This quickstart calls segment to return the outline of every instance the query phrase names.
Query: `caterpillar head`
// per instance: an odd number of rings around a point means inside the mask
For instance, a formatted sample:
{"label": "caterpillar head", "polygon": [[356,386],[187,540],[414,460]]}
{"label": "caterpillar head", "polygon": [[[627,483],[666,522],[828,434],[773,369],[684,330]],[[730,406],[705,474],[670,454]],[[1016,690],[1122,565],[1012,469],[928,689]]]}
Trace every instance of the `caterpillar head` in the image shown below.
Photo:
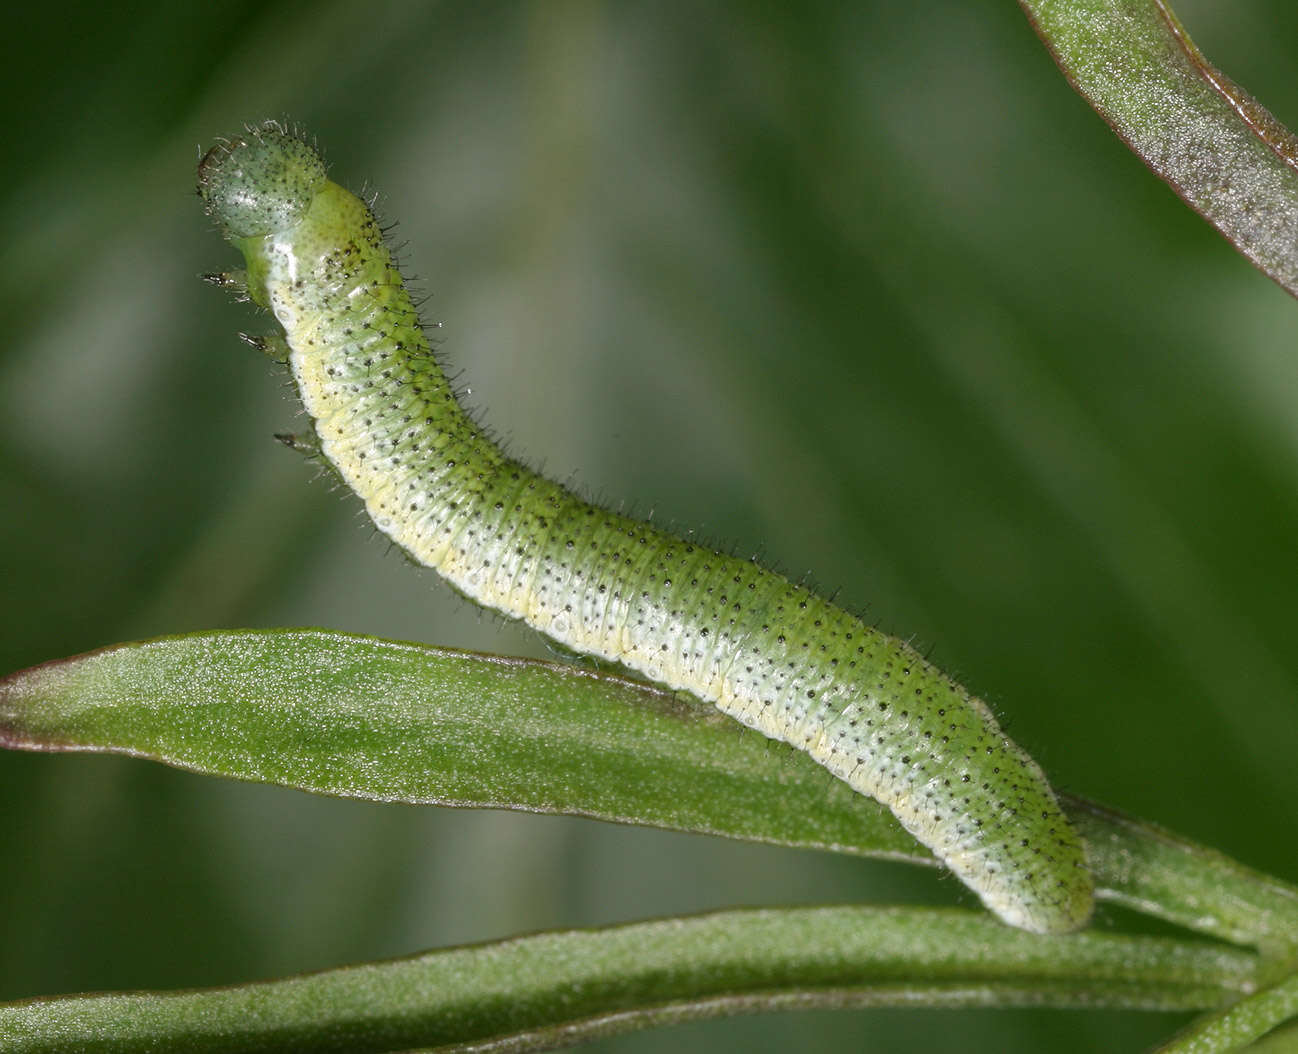
{"label": "caterpillar head", "polygon": [[319,188],[327,181],[325,165],[315,149],[275,121],[268,121],[240,136],[214,146],[201,160],[198,172],[198,192],[209,215],[215,220],[228,240],[265,236],[290,229],[301,221]]}

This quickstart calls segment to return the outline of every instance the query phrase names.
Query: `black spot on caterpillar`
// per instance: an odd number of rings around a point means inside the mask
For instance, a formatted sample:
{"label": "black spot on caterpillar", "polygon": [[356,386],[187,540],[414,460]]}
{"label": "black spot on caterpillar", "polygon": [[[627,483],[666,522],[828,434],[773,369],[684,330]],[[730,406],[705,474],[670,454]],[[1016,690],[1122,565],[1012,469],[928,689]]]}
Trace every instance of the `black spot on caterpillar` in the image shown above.
{"label": "black spot on caterpillar", "polygon": [[479,603],[530,624],[565,647],[625,664],[662,684],[692,693],[752,728],[803,750],[851,786],[883,803],[1006,923],[1039,933],[1067,933],[1088,920],[1094,895],[1080,840],[1065,818],[1040,767],[1000,729],[988,707],[901,641],[878,631],[824,598],[763,568],[594,505],[509,457],[471,421],[439,367],[373,214],[363,201],[330,180],[317,152],[273,121],[213,147],[199,163],[198,188],[207,211],[246,260],[246,272],[222,278],[274,314],[284,333],[254,343],[286,359],[316,433],[291,443],[320,453],[364,503],[375,524],[410,555]]}

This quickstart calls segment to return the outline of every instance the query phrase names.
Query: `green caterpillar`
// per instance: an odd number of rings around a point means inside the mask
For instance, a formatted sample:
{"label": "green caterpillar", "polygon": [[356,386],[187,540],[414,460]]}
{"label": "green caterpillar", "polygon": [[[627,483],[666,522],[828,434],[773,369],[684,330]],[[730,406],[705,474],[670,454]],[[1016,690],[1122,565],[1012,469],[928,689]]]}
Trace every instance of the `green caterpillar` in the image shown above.
{"label": "green caterpillar", "polygon": [[361,499],[380,530],[474,601],[524,621],[570,649],[623,663],[670,688],[690,692],[754,729],[802,749],[855,789],[881,802],[1006,923],[1039,933],[1070,932],[1088,920],[1094,894],[1080,839],[1063,815],[1041,768],[1000,730],[989,708],[907,646],[781,575],[596,506],[503,454],[461,407],[436,360],[370,208],[329,179],[313,147],[272,121],[210,149],[199,165],[198,190],[209,214],[246,261],[246,271],[215,277],[271,311],[284,333],[253,342],[286,358],[316,435],[298,444],[317,450]]}

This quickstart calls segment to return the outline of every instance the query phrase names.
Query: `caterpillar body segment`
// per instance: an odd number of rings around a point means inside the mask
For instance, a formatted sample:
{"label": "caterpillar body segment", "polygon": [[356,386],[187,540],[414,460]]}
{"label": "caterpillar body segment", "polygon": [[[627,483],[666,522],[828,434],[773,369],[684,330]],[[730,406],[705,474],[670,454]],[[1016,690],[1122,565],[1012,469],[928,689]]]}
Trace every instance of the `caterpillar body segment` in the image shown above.
{"label": "caterpillar body segment", "polygon": [[281,327],[289,367],[318,439],[319,451],[362,501],[376,526],[412,556],[480,604],[525,621],[569,649],[623,663],[657,682],[695,694],[752,728],[801,749],[860,792],[880,801],[1006,923],[1038,933],[1068,933],[1088,920],[1094,894],[1081,840],[1065,818],[1041,769],[1000,728],[988,707],[898,639],[885,635],[819,595],[763,568],[596,506],[503,453],[462,408],[433,354],[407,290],[367,204],[328,179],[318,154],[301,139],[270,122],[211,149],[199,166],[199,194],[226,238],[245,256],[248,297],[271,311]]}

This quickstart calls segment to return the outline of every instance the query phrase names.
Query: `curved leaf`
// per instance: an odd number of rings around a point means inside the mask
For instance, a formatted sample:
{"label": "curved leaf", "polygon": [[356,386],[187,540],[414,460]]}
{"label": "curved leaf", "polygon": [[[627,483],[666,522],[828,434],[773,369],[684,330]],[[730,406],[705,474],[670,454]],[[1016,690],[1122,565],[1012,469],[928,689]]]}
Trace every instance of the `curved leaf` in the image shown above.
{"label": "curved leaf", "polygon": [[1163,0],[1020,0],[1021,5],[1069,80],[1137,155],[1256,265],[1289,292],[1298,296],[1298,139],[1251,96],[1206,60]]}

